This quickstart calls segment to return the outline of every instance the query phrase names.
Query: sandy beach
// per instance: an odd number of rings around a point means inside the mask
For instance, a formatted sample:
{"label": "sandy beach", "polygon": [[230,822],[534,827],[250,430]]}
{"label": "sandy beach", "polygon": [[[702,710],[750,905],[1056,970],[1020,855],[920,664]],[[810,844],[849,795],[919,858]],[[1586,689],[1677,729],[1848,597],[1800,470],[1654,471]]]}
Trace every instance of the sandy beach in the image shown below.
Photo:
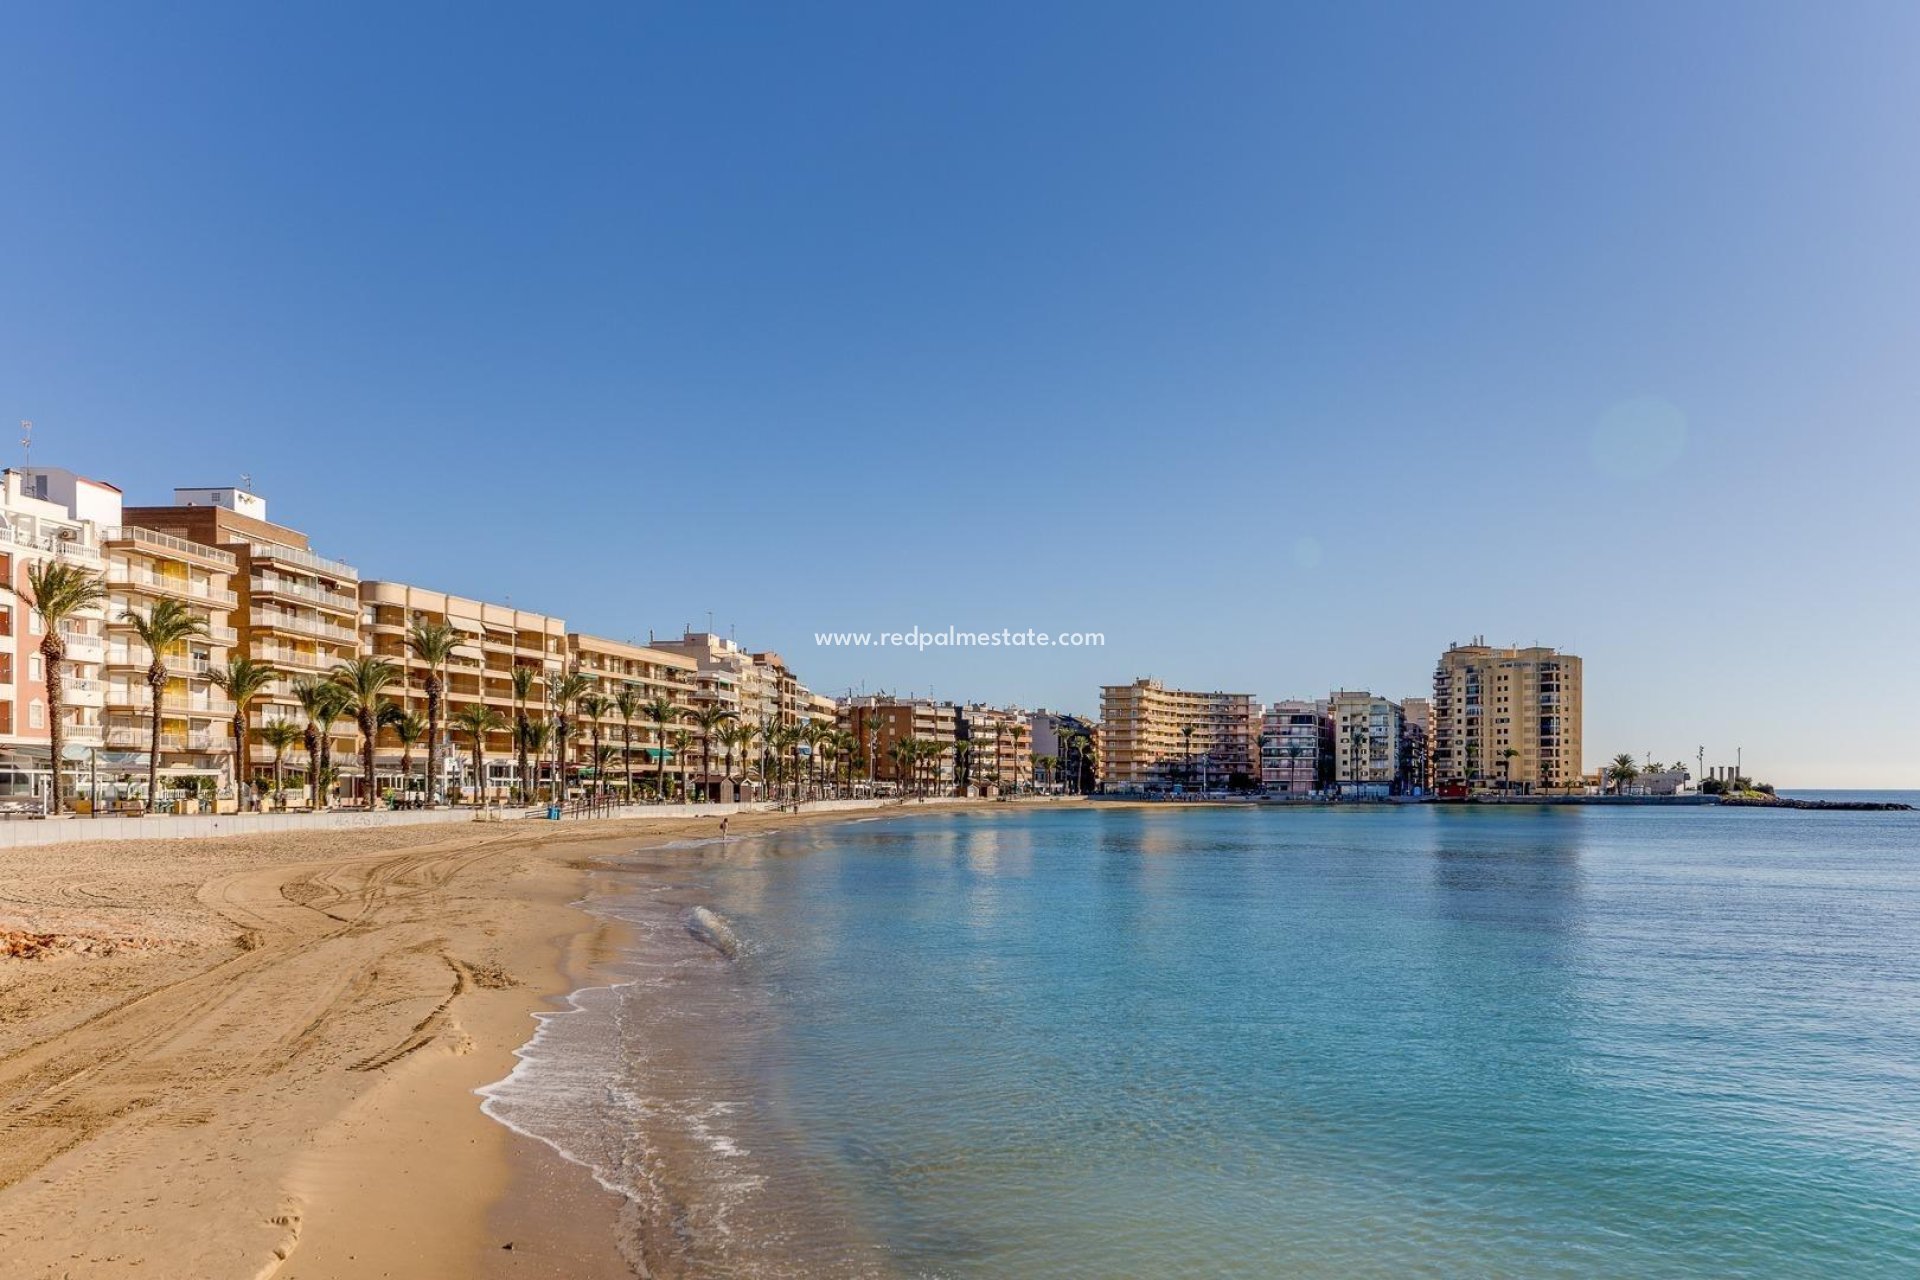
{"label": "sandy beach", "polygon": [[[606,922],[576,908],[597,858],[716,829],[716,818],[559,824],[461,825],[210,840],[82,843],[9,851],[0,900],[0,1249],[10,1277],[122,1276],[318,1280],[334,1277],[618,1277],[633,1274],[613,1248],[609,1216],[621,1207],[576,1167],[483,1116],[473,1090],[509,1072],[538,1011],[581,984],[617,943]],[[734,832],[841,819],[842,815],[735,815]]]}

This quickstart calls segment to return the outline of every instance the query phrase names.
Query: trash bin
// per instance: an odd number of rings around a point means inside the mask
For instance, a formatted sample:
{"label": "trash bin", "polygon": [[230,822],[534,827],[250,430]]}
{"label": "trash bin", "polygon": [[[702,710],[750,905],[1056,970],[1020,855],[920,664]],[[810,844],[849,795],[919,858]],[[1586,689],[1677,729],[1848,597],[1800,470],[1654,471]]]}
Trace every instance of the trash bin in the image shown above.
{"label": "trash bin", "polygon": [[555,804],[547,806],[546,816],[548,820],[560,820],[562,811],[561,806]]}

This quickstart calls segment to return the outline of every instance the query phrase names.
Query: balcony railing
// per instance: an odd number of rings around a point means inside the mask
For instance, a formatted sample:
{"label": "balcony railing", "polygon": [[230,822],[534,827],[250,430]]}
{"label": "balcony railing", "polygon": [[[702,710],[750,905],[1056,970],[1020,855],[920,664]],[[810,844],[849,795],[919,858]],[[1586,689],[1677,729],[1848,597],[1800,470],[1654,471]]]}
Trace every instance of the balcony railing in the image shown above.
{"label": "balcony railing", "polygon": [[350,613],[358,612],[358,596],[345,593],[329,591],[299,583],[276,575],[254,575],[251,579],[251,588],[254,594],[276,594],[313,602],[318,605]]}
{"label": "balcony railing", "polygon": [[237,568],[237,561],[232,554],[220,549],[137,526],[123,526],[104,530],[103,542],[127,542],[152,550],[193,557],[219,564],[230,570]]}
{"label": "balcony railing", "polygon": [[109,565],[106,575],[108,585],[127,585],[212,603],[231,608],[237,603],[237,595],[230,590],[216,589],[207,583],[187,578],[147,573],[122,565]]}
{"label": "balcony railing", "polygon": [[337,641],[344,644],[358,644],[358,632],[316,619],[306,618],[276,610],[253,609],[250,614],[250,624],[255,628],[278,629]]}
{"label": "balcony railing", "polygon": [[358,579],[357,570],[350,565],[318,555],[312,552],[274,543],[250,543],[249,548],[250,558],[254,560],[271,560],[300,566],[331,576],[354,581]]}

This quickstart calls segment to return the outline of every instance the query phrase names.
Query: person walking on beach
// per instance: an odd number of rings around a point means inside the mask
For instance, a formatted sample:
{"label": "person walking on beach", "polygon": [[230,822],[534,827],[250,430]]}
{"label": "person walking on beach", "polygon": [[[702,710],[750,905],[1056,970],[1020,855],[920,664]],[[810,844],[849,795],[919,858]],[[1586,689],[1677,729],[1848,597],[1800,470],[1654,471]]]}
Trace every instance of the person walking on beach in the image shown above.
{"label": "person walking on beach", "polygon": [[729,822],[729,816],[723,816],[720,820],[720,834],[723,842],[727,839]]}

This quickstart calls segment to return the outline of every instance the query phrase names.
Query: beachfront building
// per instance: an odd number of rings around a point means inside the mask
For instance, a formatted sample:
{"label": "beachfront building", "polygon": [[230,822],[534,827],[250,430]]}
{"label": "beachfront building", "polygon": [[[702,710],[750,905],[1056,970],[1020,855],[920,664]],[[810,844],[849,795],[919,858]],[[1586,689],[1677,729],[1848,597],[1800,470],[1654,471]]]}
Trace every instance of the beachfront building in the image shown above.
{"label": "beachfront building", "polygon": [[1268,706],[1262,716],[1260,746],[1262,788],[1274,794],[1297,797],[1322,792],[1333,777],[1333,725],[1327,701],[1296,699],[1277,702]]}
{"label": "beachfront building", "polygon": [[238,598],[231,586],[239,568],[232,552],[198,541],[123,521],[121,526],[106,530],[102,539],[108,600],[105,630],[107,649],[103,667],[106,748],[123,752],[149,753],[154,713],[148,675],[155,657],[137,636],[129,615],[147,617],[160,600],[178,600],[205,630],[159,655],[166,674],[160,701],[159,795],[147,802],[170,804],[193,798],[180,793],[209,779],[217,789],[230,789],[235,775],[230,727],[234,706],[210,680],[239,642],[231,620]]}
{"label": "beachfront building", "polygon": [[1404,784],[1405,723],[1404,710],[1400,703],[1365,691],[1336,690],[1329,698],[1329,713],[1333,735],[1334,783],[1342,795],[1386,795],[1398,792]]}
{"label": "beachfront building", "polygon": [[1259,706],[1250,694],[1191,691],[1167,688],[1158,680],[1140,679],[1129,685],[1104,686],[1102,692],[1100,760],[1105,788],[1121,790],[1155,790],[1177,785],[1209,788],[1250,787],[1258,776]]}
{"label": "beachfront building", "polygon": [[143,755],[104,752],[105,606],[90,607],[61,627],[66,649],[62,706],[54,707],[49,700],[41,645],[45,637],[40,619],[30,606],[29,570],[32,566],[63,560],[95,573],[104,569],[103,534],[121,523],[121,492],[114,486],[56,469],[8,470],[0,492],[0,582],[9,589],[0,595],[0,811],[42,811],[50,793],[52,719],[61,717],[65,733],[64,753],[70,794],[84,790],[72,784],[96,776],[101,763],[113,774],[145,763]]}
{"label": "beachfront building", "polygon": [[[607,767],[616,794],[638,794],[639,787],[657,787],[664,755],[669,791],[680,792],[699,788],[707,782],[699,774],[699,731],[690,719],[696,709],[697,661],[683,653],[580,633],[569,633],[566,638],[570,669],[589,679],[604,702],[598,721],[601,746],[616,749]],[[577,708],[569,744],[570,759],[582,778],[598,776],[593,753],[594,719]],[[629,692],[634,704],[630,721],[613,703],[623,690]],[[655,717],[655,704],[663,699],[672,710],[663,729]],[[675,737],[682,732],[690,736],[691,751],[675,750]],[[627,777],[630,731],[632,778]]]}
{"label": "beachfront building", "polygon": [[1471,644],[1449,646],[1436,665],[1432,704],[1432,768],[1434,788],[1442,795],[1463,795],[1485,791],[1562,792],[1582,787],[1582,659],[1549,647],[1492,647],[1477,636]]}
{"label": "beachfront building", "polygon": [[[930,788],[943,791],[951,787],[955,777],[955,746],[959,739],[959,710],[954,704],[930,699],[877,694],[848,698],[840,704],[840,725],[854,736],[856,770],[877,782],[903,788]],[[929,744],[921,760],[904,764],[894,747],[907,739]]]}
{"label": "beachfront building", "polygon": [[956,746],[956,770],[965,769],[964,784],[983,794],[991,788],[1001,793],[1027,790],[1033,781],[1031,731],[1026,711],[1000,708],[974,703],[956,708],[956,741],[968,744],[963,757]]}
{"label": "beachfront building", "polygon": [[[416,619],[447,623],[460,635],[460,643],[440,674],[443,687],[443,776],[435,781],[437,789],[504,800],[513,794],[518,766],[513,729],[518,704],[514,694],[512,669],[524,665],[535,673],[526,713],[540,719],[551,713],[551,683],[569,661],[565,622],[556,617],[390,581],[376,580],[359,583],[362,651],[397,665],[403,675],[387,695],[404,709],[426,714],[426,668],[405,641]],[[488,706],[500,716],[500,727],[484,735],[485,779],[473,778],[471,735],[455,726],[463,707]],[[402,748],[389,734],[383,734],[375,764],[377,787],[399,785]],[[412,750],[412,767],[416,776],[425,771],[426,743]]]}
{"label": "beachfront building", "polygon": [[676,641],[650,641],[652,648],[691,659],[695,665],[695,705],[717,706],[733,713],[739,722],[756,727],[764,725],[791,726],[803,721],[803,689],[778,653],[747,651],[730,637],[688,630]]}
{"label": "beachfront building", "polygon": [[1071,714],[1042,709],[1029,713],[1032,756],[1037,760],[1051,761],[1046,777],[1041,780],[1048,785],[1088,794],[1097,788],[1099,777],[1096,738],[1098,722]]}
{"label": "beachfront building", "polygon": [[1432,708],[1430,699],[1422,697],[1408,697],[1401,702],[1404,714],[1401,771],[1404,789],[1415,794],[1426,794],[1432,787],[1431,730]]}
{"label": "beachfront building", "polygon": [[[317,554],[304,532],[269,521],[265,498],[235,487],[175,488],[173,505],[126,508],[125,523],[217,548],[233,556],[235,652],[272,667],[279,675],[247,708],[248,748],[242,774],[266,776],[275,756],[260,735],[267,725],[280,720],[304,729],[307,722],[293,691],[296,680],[323,680],[359,653],[359,575],[351,565]],[[360,771],[355,726],[345,719],[330,726],[332,758],[341,777],[355,785]],[[304,786],[289,786],[283,799],[293,806],[305,805],[308,797]]]}

